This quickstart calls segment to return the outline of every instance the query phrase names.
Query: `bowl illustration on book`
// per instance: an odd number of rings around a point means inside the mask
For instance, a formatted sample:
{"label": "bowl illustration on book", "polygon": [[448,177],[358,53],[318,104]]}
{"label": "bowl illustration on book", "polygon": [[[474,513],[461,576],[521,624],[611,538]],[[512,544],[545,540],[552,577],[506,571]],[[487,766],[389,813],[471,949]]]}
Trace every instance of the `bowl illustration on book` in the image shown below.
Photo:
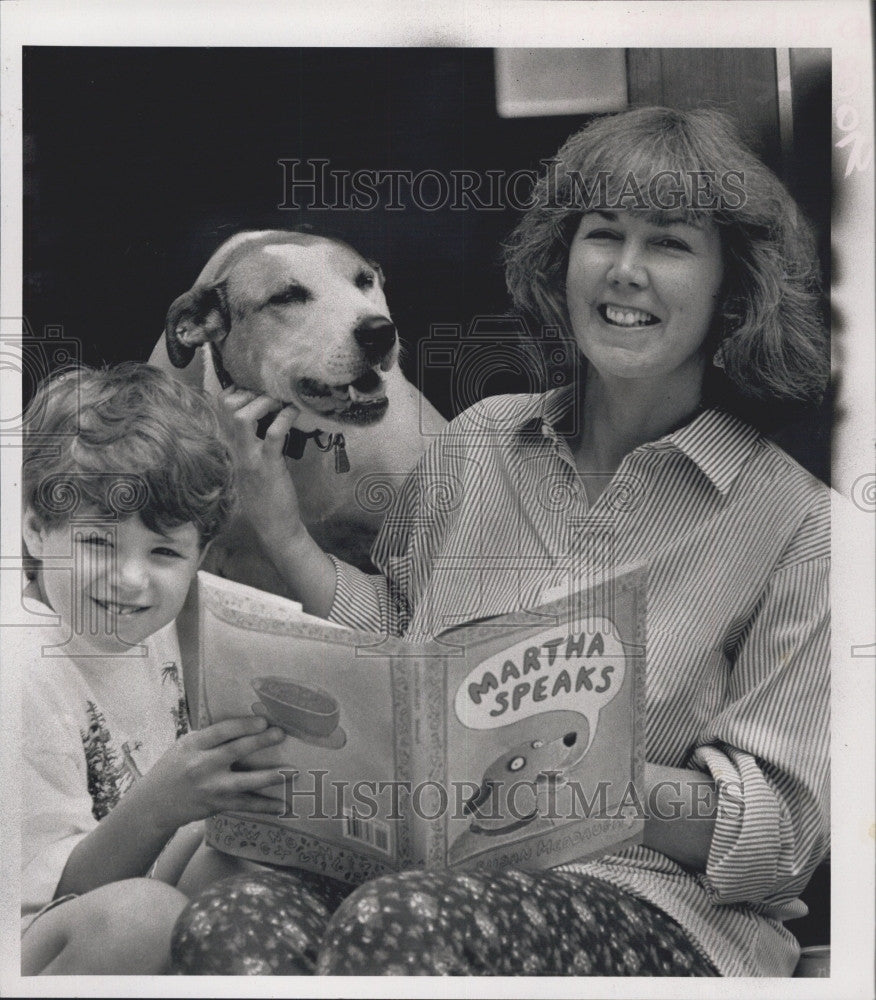
{"label": "bowl illustration on book", "polygon": [[308,687],[283,677],[268,676],[254,679],[251,684],[260,700],[252,707],[256,714],[263,714],[271,723],[280,727],[290,736],[320,747],[339,749],[346,744],[346,734],[340,724],[340,705],[332,695],[321,689]]}

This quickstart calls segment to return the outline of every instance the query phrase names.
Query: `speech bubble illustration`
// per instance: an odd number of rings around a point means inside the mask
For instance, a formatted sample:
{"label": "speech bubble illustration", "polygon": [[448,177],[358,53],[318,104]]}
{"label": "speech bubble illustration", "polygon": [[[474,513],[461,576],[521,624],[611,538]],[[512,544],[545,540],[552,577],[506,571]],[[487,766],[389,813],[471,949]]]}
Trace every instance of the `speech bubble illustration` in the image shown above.
{"label": "speech bubble illustration", "polygon": [[612,701],[623,685],[625,672],[625,654],[612,623],[603,617],[582,621],[580,630],[572,632],[557,628],[537,634],[481,661],[460,684],[455,695],[455,713],[465,727],[481,730],[499,728],[546,711],[569,710],[587,717],[589,731],[586,752],[594,739],[601,710]]}

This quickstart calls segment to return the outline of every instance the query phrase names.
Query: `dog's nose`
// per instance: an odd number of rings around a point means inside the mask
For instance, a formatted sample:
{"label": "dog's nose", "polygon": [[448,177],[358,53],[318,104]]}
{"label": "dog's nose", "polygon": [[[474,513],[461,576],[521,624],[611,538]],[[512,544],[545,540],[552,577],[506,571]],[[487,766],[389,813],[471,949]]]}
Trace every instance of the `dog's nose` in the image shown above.
{"label": "dog's nose", "polygon": [[395,325],[384,317],[367,317],[360,322],[354,331],[355,340],[366,353],[369,358],[377,359],[381,358],[391,350],[395,343],[396,333]]}

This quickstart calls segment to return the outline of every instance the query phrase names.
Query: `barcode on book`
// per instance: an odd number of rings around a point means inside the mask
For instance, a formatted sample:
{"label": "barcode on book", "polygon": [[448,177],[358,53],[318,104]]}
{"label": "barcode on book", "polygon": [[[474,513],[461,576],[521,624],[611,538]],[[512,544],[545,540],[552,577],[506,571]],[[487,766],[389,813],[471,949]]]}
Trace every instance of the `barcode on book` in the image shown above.
{"label": "barcode on book", "polygon": [[343,819],[344,835],[348,838],[368,845],[388,854],[390,853],[390,833],[388,825],[384,822],[374,819],[365,819],[352,812],[346,814]]}

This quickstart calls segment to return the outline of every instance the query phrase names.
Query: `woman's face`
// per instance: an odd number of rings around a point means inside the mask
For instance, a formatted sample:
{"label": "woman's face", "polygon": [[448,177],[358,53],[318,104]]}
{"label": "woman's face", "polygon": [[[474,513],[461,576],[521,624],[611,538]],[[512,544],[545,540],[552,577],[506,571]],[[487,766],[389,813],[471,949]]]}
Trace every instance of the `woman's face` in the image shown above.
{"label": "woman's face", "polygon": [[701,379],[704,366],[706,341],[724,274],[719,230],[709,218],[690,223],[668,216],[652,216],[624,211],[592,211],[583,215],[571,245],[566,278],[566,298],[573,331],[580,350],[600,375],[627,379],[664,378],[681,375]]}

